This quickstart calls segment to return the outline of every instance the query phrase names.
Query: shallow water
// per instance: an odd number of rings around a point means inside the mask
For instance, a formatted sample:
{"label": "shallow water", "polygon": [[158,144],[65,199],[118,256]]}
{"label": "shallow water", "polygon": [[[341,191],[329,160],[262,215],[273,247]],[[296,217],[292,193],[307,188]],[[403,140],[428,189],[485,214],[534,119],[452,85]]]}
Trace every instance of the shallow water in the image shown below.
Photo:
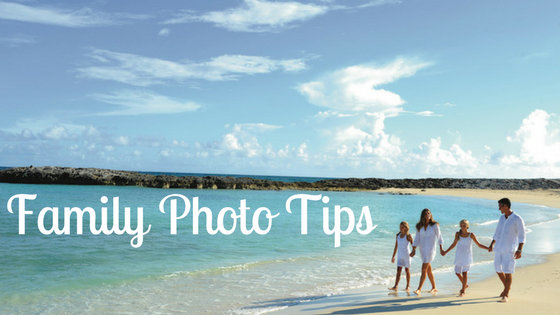
{"label": "shallow water", "polygon": [[[423,208],[430,208],[440,226],[448,247],[461,219],[470,219],[472,232],[486,245],[490,243],[499,215],[495,201],[464,198],[428,196],[399,196],[369,192],[236,191],[229,190],[154,189],[134,187],[0,184],[0,279],[0,313],[21,314],[159,314],[214,314],[218,313],[255,314],[280,308],[302,301],[339,293],[344,290],[393,281],[395,267],[390,261],[399,222],[406,220],[413,226],[417,221]],[[143,207],[144,230],[151,226],[140,248],[131,247],[132,235],[94,235],[90,233],[89,216],[84,216],[83,235],[76,235],[77,223],[74,216],[70,224],[70,235],[43,235],[38,229],[38,214],[44,207],[60,207],[59,225],[64,225],[63,207],[94,208],[99,228],[102,207],[108,207],[109,225],[112,227],[113,197],[118,197],[121,229],[123,225],[125,207],[131,207],[131,227],[135,229],[137,208]],[[171,235],[170,204],[166,203],[165,214],[159,210],[159,202],[170,194],[181,194],[192,203],[198,197],[199,207],[209,207],[212,212],[212,229],[216,229],[216,219],[222,209],[228,207],[233,209],[225,212],[223,230],[235,230],[229,235],[208,235],[205,215],[199,218],[199,234],[194,236],[192,211],[183,219],[177,221],[177,235]],[[328,207],[330,217],[329,228],[333,227],[335,205],[351,208],[358,221],[363,206],[368,206],[376,229],[366,236],[355,232],[341,236],[340,247],[335,248],[335,238],[323,231],[323,207]],[[240,214],[241,200],[246,200],[248,230],[253,225],[253,213],[260,207],[267,207],[274,216],[268,233],[260,235],[255,232],[248,235],[242,233],[239,219],[234,227],[230,214],[234,211]],[[529,229],[537,231],[542,223],[559,220],[559,209],[515,203],[512,208],[523,216]],[[34,213],[26,216],[26,235],[19,235],[17,203],[13,215],[6,210],[7,200],[17,194],[37,194],[36,199],[27,201],[26,208]],[[297,194],[329,196],[329,202],[308,201],[308,234],[301,235],[301,202],[293,201],[291,214],[286,211],[286,200]],[[540,250],[526,251],[527,262],[536,261],[543,252],[557,252],[560,248],[538,241]],[[454,252],[436,259],[433,264],[437,272],[445,272],[452,267]],[[493,254],[475,249],[475,264],[488,264],[493,258]],[[266,229],[268,222],[263,211],[258,222],[262,230]],[[49,212],[45,217],[45,229],[52,228],[52,216]],[[419,259],[414,257],[412,270],[420,269]],[[348,227],[348,220],[343,214],[341,227]],[[106,203],[100,202],[103,195],[110,200]],[[182,211],[180,198],[178,212]]]}

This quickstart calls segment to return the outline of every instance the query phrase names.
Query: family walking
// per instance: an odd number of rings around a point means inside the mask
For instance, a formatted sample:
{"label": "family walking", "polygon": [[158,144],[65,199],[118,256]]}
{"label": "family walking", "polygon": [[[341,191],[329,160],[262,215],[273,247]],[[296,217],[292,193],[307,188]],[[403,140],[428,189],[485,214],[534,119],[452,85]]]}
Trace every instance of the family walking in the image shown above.
{"label": "family walking", "polygon": [[[500,218],[490,246],[481,245],[474,233],[469,231],[469,221],[464,219],[459,222],[460,230],[455,233],[454,240],[447,250],[442,249],[444,242],[438,222],[434,220],[430,209],[424,209],[416,226],[416,235],[414,240],[409,232],[409,224],[405,221],[401,222],[399,228],[391,261],[395,263],[395,255],[397,255],[397,273],[395,283],[389,290],[397,291],[403,267],[405,269],[407,285],[405,291],[410,291],[410,270],[411,258],[415,256],[418,246],[422,263],[421,273],[418,288],[413,292],[419,296],[427,276],[431,285],[430,293],[436,293],[437,289],[431,264],[435,257],[439,245],[439,252],[443,256],[456,247],[455,258],[455,272],[462,285],[458,296],[464,296],[467,288],[468,272],[473,261],[472,242],[481,248],[495,253],[494,267],[499,278],[504,285],[504,289],[501,293],[499,302],[507,302],[517,259],[521,258],[522,249],[525,242],[525,227],[523,219],[511,210],[511,202],[507,197],[498,201],[499,209],[502,214]],[[409,251],[409,245],[412,245],[412,251]]]}

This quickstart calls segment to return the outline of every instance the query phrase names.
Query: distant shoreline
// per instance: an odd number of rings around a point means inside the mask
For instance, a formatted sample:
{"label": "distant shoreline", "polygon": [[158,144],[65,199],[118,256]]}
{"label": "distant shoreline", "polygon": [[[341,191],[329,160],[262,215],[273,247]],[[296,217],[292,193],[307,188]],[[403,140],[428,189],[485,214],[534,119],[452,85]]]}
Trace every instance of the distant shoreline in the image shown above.
{"label": "distant shoreline", "polygon": [[[189,176],[155,175],[130,171],[90,168],[52,167],[54,166],[36,167],[17,167],[0,170],[0,182],[9,183],[38,184],[96,185],[119,186],[135,186],[155,188],[225,189],[270,190],[312,190],[335,191],[351,191],[393,189],[479,189],[502,190],[535,190],[560,189],[560,180],[540,178],[534,179],[507,179],[485,178],[472,179],[444,178],[401,179],[365,178],[325,179],[312,182],[301,181],[289,182],[259,179],[248,177],[238,177],[213,175],[207,176]],[[412,194],[410,193],[395,192],[395,194]]]}

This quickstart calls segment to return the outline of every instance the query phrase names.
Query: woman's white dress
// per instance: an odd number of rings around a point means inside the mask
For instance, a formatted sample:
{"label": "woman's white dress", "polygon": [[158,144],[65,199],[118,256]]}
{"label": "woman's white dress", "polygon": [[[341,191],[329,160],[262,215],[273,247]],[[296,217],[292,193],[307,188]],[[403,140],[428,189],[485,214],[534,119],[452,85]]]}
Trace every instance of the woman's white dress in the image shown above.
{"label": "woman's white dress", "polygon": [[435,257],[437,252],[437,245],[443,245],[444,242],[441,234],[440,229],[438,224],[434,224],[432,225],[428,225],[427,229],[421,228],[416,235],[413,244],[414,247],[420,247],[420,255],[423,263],[431,263]]}

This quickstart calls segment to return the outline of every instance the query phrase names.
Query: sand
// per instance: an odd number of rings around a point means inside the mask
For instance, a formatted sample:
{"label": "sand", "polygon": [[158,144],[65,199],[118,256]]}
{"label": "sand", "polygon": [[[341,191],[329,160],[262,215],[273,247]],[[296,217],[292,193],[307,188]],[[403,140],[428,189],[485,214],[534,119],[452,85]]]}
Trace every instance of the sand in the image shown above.
{"label": "sand", "polygon": [[543,205],[560,209],[560,190],[556,189],[552,190],[495,190],[473,189],[399,189],[383,189],[378,192],[399,193],[408,193],[422,195],[440,195],[462,197],[477,198],[493,200],[497,201],[503,197],[507,197],[513,202]]}
{"label": "sand", "polygon": [[[430,314],[476,315],[483,314],[501,315],[557,313],[560,308],[560,253],[546,255],[546,260],[540,264],[517,268],[513,276],[513,282],[508,303],[498,303],[500,293],[503,287],[497,276],[491,277],[482,281],[469,283],[466,296],[459,298],[456,291],[449,286],[441,288],[436,296],[424,291],[419,297],[412,293],[408,295],[402,291],[397,294],[389,294],[385,287],[377,286],[350,291],[343,294],[296,305],[274,313],[275,315],[294,314]],[[510,198],[514,202],[543,205],[560,209],[560,190],[510,191],[491,190],[439,189],[385,189],[384,192],[421,194],[430,195],[441,195],[498,200],[504,197]],[[544,233],[553,234],[560,225],[556,224]],[[413,277],[410,284],[416,284],[418,280]],[[424,287],[430,289],[428,282]]]}

